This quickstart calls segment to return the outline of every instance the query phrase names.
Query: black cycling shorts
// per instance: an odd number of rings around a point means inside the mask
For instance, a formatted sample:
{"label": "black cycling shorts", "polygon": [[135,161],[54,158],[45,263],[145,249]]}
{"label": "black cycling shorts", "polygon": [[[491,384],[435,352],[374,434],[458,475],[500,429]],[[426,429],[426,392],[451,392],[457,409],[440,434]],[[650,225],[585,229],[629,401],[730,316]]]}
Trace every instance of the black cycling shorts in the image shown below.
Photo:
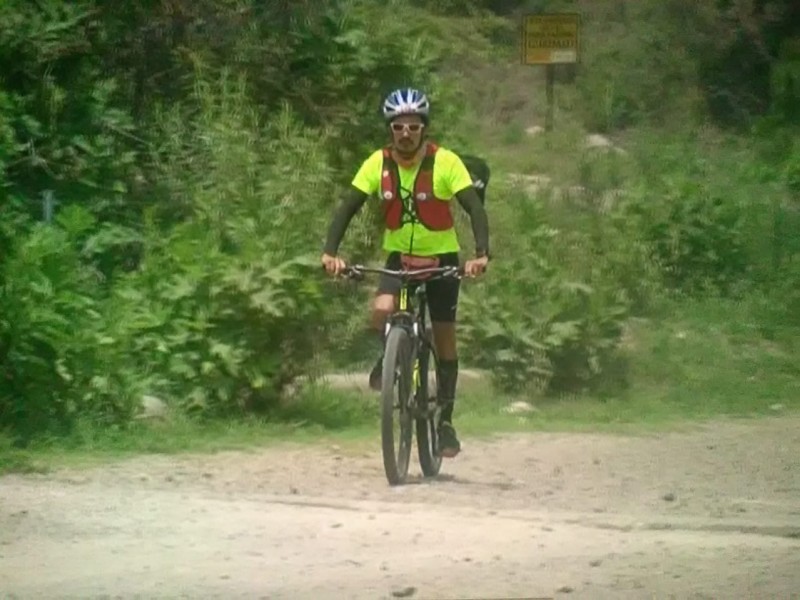
{"label": "black cycling shorts", "polygon": [[[456,321],[457,306],[460,286],[460,280],[453,278],[437,279],[426,282],[426,287],[430,317],[432,322],[447,322],[451,323]],[[379,281],[377,293],[397,295],[400,289],[401,283],[397,278],[381,275]],[[458,252],[435,255],[439,260],[439,266],[460,266]],[[385,269],[398,270],[402,268],[400,252],[393,252],[388,255]]]}

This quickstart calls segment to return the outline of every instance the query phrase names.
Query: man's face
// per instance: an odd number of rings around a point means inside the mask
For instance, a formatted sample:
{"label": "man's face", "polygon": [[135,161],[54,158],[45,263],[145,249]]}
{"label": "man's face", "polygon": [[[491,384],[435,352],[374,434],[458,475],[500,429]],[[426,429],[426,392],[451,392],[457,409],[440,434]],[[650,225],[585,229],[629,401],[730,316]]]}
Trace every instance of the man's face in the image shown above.
{"label": "man's face", "polygon": [[420,146],[424,128],[424,124],[422,118],[418,115],[403,115],[394,119],[390,125],[393,143],[395,148],[401,153],[408,153],[415,152]]}

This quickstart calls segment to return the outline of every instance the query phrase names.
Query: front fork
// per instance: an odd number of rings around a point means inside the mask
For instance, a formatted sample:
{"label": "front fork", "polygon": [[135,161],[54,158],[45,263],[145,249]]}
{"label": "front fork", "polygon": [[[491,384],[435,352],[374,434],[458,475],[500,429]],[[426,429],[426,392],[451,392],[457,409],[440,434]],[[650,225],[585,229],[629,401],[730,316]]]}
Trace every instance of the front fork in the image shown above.
{"label": "front fork", "polygon": [[426,397],[421,398],[422,369],[419,354],[419,349],[422,344],[427,345],[428,358],[429,364],[425,367],[430,372],[430,361],[434,361],[435,366],[434,351],[430,342],[427,338],[419,335],[419,327],[415,322],[415,349],[413,363],[413,386],[415,402],[414,407],[415,417],[419,418],[430,419],[434,417],[438,408],[438,399],[430,394],[430,378],[427,387],[424,391]]}
{"label": "front fork", "polygon": [[[435,398],[431,398],[428,391],[426,391],[427,398],[420,400],[419,395],[421,384],[421,368],[419,356],[419,350],[420,344],[430,344],[429,339],[421,339],[420,325],[415,314],[409,311],[408,291],[404,288],[399,295],[399,311],[387,322],[384,337],[388,337],[389,329],[394,326],[401,326],[407,329],[412,342],[412,396],[414,400],[411,407],[412,413],[415,418],[431,418],[435,416],[437,407]],[[433,347],[428,347],[430,361],[433,356]]]}

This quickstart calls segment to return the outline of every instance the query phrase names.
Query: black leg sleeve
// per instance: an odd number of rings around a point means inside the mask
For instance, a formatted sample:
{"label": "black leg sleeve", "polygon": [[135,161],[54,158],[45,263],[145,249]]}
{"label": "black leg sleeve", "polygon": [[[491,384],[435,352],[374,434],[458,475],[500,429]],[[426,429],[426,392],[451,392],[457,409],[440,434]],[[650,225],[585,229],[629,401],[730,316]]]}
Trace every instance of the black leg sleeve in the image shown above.
{"label": "black leg sleeve", "polygon": [[453,360],[440,360],[438,364],[437,375],[437,392],[438,400],[443,404],[441,420],[444,422],[451,422],[455,398],[458,375],[458,359]]}

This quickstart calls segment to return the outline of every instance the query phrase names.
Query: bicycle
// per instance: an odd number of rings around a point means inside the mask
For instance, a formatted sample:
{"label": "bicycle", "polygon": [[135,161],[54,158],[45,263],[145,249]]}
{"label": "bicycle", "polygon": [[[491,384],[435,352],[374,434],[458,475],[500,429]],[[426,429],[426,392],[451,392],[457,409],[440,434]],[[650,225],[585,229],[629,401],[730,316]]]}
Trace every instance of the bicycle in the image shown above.
{"label": "bicycle", "polygon": [[[397,485],[405,482],[408,472],[413,434],[412,421],[415,425],[419,461],[424,477],[436,476],[441,469],[442,457],[439,452],[437,424],[441,410],[435,391],[431,392],[430,369],[436,371],[438,360],[426,319],[427,300],[425,283],[445,277],[462,278],[463,268],[453,266],[398,270],[352,265],[344,270],[343,275],[361,281],[367,273],[382,274],[400,279],[401,283],[396,310],[390,316],[386,325],[385,346],[381,395],[381,433],[384,470],[390,485]],[[398,411],[399,439],[395,440],[395,411]]]}

